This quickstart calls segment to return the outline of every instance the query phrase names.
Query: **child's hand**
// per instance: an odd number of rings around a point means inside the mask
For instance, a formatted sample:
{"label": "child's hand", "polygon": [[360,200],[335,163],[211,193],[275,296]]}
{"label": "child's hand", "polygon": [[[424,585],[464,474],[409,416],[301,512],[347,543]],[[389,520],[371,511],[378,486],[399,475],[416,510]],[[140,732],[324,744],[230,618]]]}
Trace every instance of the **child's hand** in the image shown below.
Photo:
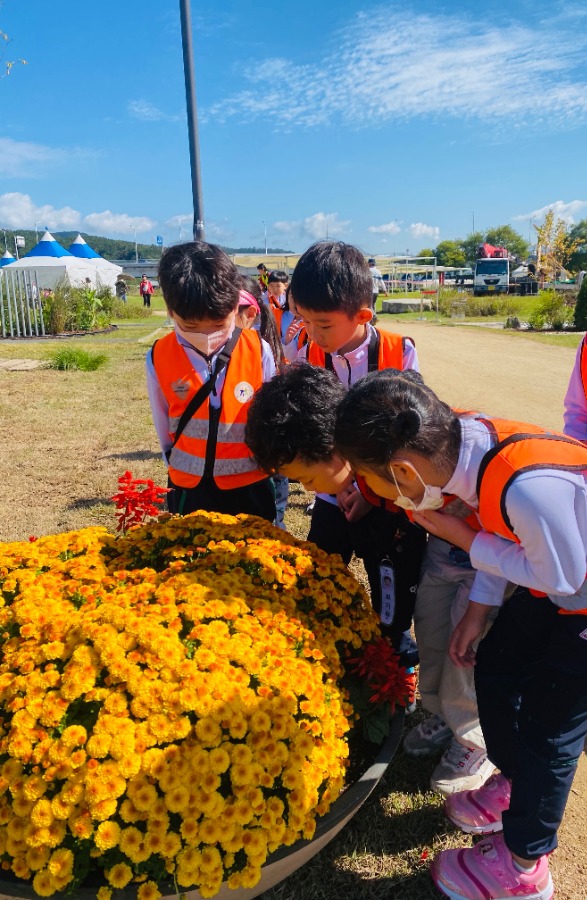
{"label": "child's hand", "polygon": [[303,322],[300,318],[297,320],[293,320],[288,327],[285,337],[285,344],[288,344],[292,341],[302,328]]}
{"label": "child's hand", "polygon": [[362,495],[357,489],[352,494],[348,496],[345,506],[343,510],[347,521],[352,522],[358,521],[371,511],[373,507]]}
{"label": "child's hand", "polygon": [[427,510],[423,512],[414,512],[413,517],[414,521],[436,536],[464,550],[469,552],[477,532],[473,529],[462,519],[434,510]]}
{"label": "child's hand", "polygon": [[476,649],[479,641],[485,629],[488,617],[492,607],[470,601],[466,612],[452,633],[448,648],[449,656],[455,666],[464,668],[474,666],[476,658]]}

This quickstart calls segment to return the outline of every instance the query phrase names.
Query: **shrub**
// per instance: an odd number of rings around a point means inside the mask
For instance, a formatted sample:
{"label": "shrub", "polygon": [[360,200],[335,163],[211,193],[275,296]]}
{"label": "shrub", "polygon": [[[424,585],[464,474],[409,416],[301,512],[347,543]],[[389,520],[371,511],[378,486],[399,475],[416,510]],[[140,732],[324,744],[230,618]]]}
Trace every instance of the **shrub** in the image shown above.
{"label": "shrub", "polygon": [[585,277],[578,294],[574,314],[574,325],[577,330],[582,331],[587,331],[587,277]]}
{"label": "shrub", "polygon": [[442,315],[448,316],[452,314],[454,304],[458,303],[459,313],[465,317],[487,317],[499,315],[513,315],[516,311],[516,304],[508,297],[490,295],[486,297],[477,297],[451,290],[441,292],[439,300],[439,310]]}
{"label": "shrub", "polygon": [[68,347],[63,347],[51,352],[48,356],[48,368],[52,368],[60,370],[94,371],[103,366],[107,361],[108,357],[103,354],[89,352],[80,348]]}
{"label": "shrub", "polygon": [[152,316],[152,311],[150,307],[145,307],[141,304],[137,303],[124,303],[121,299],[115,298],[110,306],[108,312],[111,319],[123,319],[146,318]]}
{"label": "shrub", "polygon": [[570,319],[571,313],[571,307],[567,303],[563,295],[553,290],[542,291],[539,304],[536,309],[529,317],[529,323],[532,328],[539,330],[545,327],[557,331],[563,329]]}

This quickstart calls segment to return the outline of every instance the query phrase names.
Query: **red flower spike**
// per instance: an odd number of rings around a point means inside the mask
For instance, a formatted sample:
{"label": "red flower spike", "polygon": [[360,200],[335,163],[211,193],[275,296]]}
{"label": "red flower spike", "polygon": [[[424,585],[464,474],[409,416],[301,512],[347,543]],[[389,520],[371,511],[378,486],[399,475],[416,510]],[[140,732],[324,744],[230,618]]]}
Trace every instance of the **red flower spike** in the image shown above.
{"label": "red flower spike", "polygon": [[161,510],[157,507],[164,502],[164,496],[170,489],[156,486],[151,479],[133,479],[131,471],[126,471],[118,480],[119,491],[110,499],[115,503],[117,510],[116,514],[118,521],[117,530],[125,533],[129,528],[143,523],[148,516],[158,516]]}
{"label": "red flower spike", "polygon": [[383,637],[362,647],[362,656],[349,658],[350,669],[364,679],[371,692],[370,701],[375,704],[389,703],[393,712],[396,705],[407,706],[413,701],[416,687],[416,677],[414,673],[408,673],[405,667],[399,665],[399,657],[391,645]]}

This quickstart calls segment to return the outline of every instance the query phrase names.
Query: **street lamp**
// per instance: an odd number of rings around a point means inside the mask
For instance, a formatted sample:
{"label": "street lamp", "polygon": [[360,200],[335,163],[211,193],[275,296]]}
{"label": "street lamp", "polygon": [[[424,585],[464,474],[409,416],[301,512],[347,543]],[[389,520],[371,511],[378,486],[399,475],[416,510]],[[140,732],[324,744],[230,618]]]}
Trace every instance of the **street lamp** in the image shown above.
{"label": "street lamp", "polygon": [[135,261],[138,265],[139,258],[138,257],[137,232],[137,230],[135,226],[131,225],[130,226],[134,233],[135,251]]}
{"label": "street lamp", "polygon": [[201,179],[198,126],[192,39],[190,0],[180,0],[180,15],[186,99],[188,131],[194,217],[193,241],[205,241],[205,234],[202,189]]}
{"label": "street lamp", "polygon": [[38,230],[38,224],[39,223],[35,222],[35,227],[36,241],[37,245],[39,241]]}
{"label": "street lamp", "polygon": [[529,238],[528,242],[529,246],[528,250],[528,254],[530,253],[531,241],[531,233],[532,223],[535,218],[537,218],[537,215],[533,215],[530,217],[529,224]]}
{"label": "street lamp", "polygon": [[190,215],[186,215],[182,216],[178,216],[178,222],[179,240],[181,243],[182,235],[182,231],[181,224],[183,220],[186,220],[192,218]]}
{"label": "street lamp", "polygon": [[264,229],[264,242],[265,254],[266,256],[268,252],[267,245],[267,233],[266,222],[264,221],[262,222]]}

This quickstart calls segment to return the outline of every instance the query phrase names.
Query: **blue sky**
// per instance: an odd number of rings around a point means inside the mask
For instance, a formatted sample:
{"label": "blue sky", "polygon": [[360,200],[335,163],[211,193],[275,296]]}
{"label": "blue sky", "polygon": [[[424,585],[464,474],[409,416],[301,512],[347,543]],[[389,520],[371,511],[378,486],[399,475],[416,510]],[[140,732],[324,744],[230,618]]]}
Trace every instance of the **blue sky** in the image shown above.
{"label": "blue sky", "polygon": [[[478,229],[509,223],[527,237],[549,207],[571,223],[587,216],[587,9],[583,3],[471,0],[443,5],[427,0],[412,3],[297,0],[295,4],[249,0],[200,0],[192,5],[206,239],[234,246],[263,245],[265,228],[269,245],[299,251],[326,234],[355,243],[370,254],[411,253]],[[133,0],[86,3],[6,0],[0,4],[0,29],[11,37],[3,57],[28,60],[0,81],[0,227],[74,229],[134,240],[153,241],[157,233],[168,243],[191,233],[191,193],[178,1]]]}

